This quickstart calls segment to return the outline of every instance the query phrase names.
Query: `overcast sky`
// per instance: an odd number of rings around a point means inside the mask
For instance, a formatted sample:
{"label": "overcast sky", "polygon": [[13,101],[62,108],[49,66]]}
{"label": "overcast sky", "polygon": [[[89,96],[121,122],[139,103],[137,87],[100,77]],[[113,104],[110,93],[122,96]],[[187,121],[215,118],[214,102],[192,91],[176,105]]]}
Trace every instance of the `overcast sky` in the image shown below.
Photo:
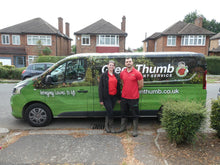
{"label": "overcast sky", "polygon": [[63,19],[65,30],[65,22],[70,22],[70,36],[73,40],[71,45],[75,44],[75,37],[73,33],[80,30],[102,18],[119,28],[121,28],[122,17],[126,15],[126,31],[128,34],[126,41],[126,48],[130,47],[133,49],[143,46],[142,42],[145,38],[145,34],[149,36],[156,32],[161,32],[163,31],[178,21],[183,20],[186,15],[197,10],[198,14],[202,14],[206,19],[210,20],[214,19],[218,22],[220,22],[220,14],[219,10],[220,4],[220,0],[183,0],[185,1],[177,0],[107,0],[45,0],[1,0],[0,21],[0,29],[1,29],[20,23],[39,17],[58,29],[58,17],[62,17]]}

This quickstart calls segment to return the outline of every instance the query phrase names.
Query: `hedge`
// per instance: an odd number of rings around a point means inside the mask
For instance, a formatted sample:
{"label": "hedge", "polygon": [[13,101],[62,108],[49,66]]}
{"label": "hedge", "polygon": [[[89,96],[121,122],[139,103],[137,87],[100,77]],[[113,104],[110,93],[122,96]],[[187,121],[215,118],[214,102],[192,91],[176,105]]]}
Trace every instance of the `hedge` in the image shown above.
{"label": "hedge", "polygon": [[40,56],[38,57],[36,62],[38,63],[43,62],[48,62],[55,63],[66,57],[67,56]]}
{"label": "hedge", "polygon": [[209,74],[218,75],[220,75],[220,57],[218,56],[208,56],[210,57],[206,57],[207,65],[207,69]]}
{"label": "hedge", "polygon": [[214,100],[212,101],[211,114],[210,118],[211,120],[211,128],[215,129],[217,131],[217,135],[220,139],[220,97],[218,100]]}
{"label": "hedge", "polygon": [[196,138],[197,133],[203,125],[206,118],[206,110],[202,104],[192,101],[175,101],[171,100],[164,103],[163,103],[161,124],[165,129],[167,133],[168,137],[171,142],[175,142],[177,145],[185,143],[193,143]]}
{"label": "hedge", "polygon": [[0,78],[5,79],[13,79],[20,80],[21,78],[22,71],[26,68],[15,68],[15,66],[11,65],[13,66],[9,65],[11,66],[7,65],[3,65],[5,66],[0,66]]}

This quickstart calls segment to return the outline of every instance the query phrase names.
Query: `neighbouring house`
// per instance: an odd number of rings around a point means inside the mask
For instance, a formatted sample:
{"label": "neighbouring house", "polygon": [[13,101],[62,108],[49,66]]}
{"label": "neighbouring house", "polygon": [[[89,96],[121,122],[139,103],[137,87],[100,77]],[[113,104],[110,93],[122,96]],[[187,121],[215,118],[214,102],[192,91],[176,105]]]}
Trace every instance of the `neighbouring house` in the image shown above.
{"label": "neighbouring house", "polygon": [[147,38],[143,41],[144,45],[143,46],[143,51],[146,52],[156,52],[175,51],[188,51],[200,53],[207,55],[208,55],[210,41],[210,37],[212,37],[215,33],[212,32],[207,30],[202,27],[202,18],[200,17],[195,20],[195,24],[179,21],[167,29],[162,32],[156,33]]}
{"label": "neighbouring house", "polygon": [[209,55],[213,55],[220,56],[220,33],[217,34],[210,38],[210,42]]}
{"label": "neighbouring house", "polygon": [[74,34],[76,38],[76,53],[102,53],[121,52],[125,52],[125,43],[127,35],[125,31],[126,24],[126,20],[125,16],[123,16],[121,24],[121,29],[118,28],[103,19],[100,20],[74,33]]}
{"label": "neighbouring house", "polygon": [[17,67],[24,67],[31,63],[39,54],[42,54],[42,50],[46,48],[51,50],[50,56],[66,56],[71,54],[71,40],[72,40],[69,36],[69,23],[66,23],[66,34],[63,33],[63,20],[60,16],[58,19],[58,24],[59,30],[55,28],[44,20],[40,18],[36,18],[16,25],[5,28],[0,30],[0,61],[5,65],[14,65]]}

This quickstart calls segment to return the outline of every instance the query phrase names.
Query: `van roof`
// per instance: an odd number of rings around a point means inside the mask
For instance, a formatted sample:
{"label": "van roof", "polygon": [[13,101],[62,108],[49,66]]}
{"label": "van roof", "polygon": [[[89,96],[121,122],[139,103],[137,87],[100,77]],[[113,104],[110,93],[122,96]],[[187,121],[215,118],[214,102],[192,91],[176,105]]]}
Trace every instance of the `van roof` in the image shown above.
{"label": "van roof", "polygon": [[119,57],[138,56],[144,56],[153,57],[157,56],[164,57],[170,56],[168,57],[182,56],[180,57],[197,56],[204,57],[204,55],[200,53],[190,52],[125,52],[121,53],[86,53],[71,55],[65,58],[82,57],[104,57],[102,56],[110,57],[114,57],[121,56]]}

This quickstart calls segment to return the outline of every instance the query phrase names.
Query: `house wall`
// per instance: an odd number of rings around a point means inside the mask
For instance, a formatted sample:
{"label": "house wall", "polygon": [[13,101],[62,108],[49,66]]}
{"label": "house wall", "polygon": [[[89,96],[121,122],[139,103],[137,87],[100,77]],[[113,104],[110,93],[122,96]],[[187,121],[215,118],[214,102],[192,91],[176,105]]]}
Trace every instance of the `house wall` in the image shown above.
{"label": "house wall", "polygon": [[[181,46],[181,36],[178,36],[176,40],[176,46],[167,46],[167,36],[163,36],[159,38],[156,41],[156,52],[177,51],[189,51],[194,52],[201,53],[205,55],[208,55],[209,39],[211,37],[207,36],[206,37],[206,43],[205,45],[207,46]],[[152,43],[150,44],[149,42],[149,48],[153,49],[154,44]]]}
{"label": "house wall", "polygon": [[[54,35],[50,35],[52,36],[52,45],[50,46],[42,46],[42,48],[47,47],[49,47],[51,50],[52,51],[50,55],[53,56],[66,56],[71,54],[71,40],[65,39],[62,37]],[[13,45],[12,42],[12,34],[8,34],[10,35],[10,44],[8,45],[3,45],[1,41],[1,37],[0,38],[0,46],[3,47],[24,47],[27,55],[15,55],[18,56],[26,56],[26,65],[28,65],[28,57],[29,55],[33,55],[37,56],[39,48],[38,49],[36,45],[28,45],[27,42],[27,35],[32,35],[32,34],[28,34],[20,35],[20,45]],[[11,57],[12,61],[12,65],[14,65],[13,56],[16,56],[14,55],[7,55],[3,54],[5,55],[0,55],[2,57]],[[37,35],[38,34],[33,34],[35,35]],[[1,33],[0,35],[1,36]]]}
{"label": "house wall", "polygon": [[210,49],[209,50],[215,49],[219,46],[219,42],[217,41],[220,39],[213,39],[215,40],[210,40]]}
{"label": "house wall", "polygon": [[76,35],[76,51],[77,55],[79,53],[105,53],[120,52],[124,52],[125,50],[125,37],[120,36],[119,39],[119,47],[113,47],[109,46],[111,47],[105,46],[96,46],[96,35],[90,36],[90,45],[82,45],[81,42],[81,35]]}

